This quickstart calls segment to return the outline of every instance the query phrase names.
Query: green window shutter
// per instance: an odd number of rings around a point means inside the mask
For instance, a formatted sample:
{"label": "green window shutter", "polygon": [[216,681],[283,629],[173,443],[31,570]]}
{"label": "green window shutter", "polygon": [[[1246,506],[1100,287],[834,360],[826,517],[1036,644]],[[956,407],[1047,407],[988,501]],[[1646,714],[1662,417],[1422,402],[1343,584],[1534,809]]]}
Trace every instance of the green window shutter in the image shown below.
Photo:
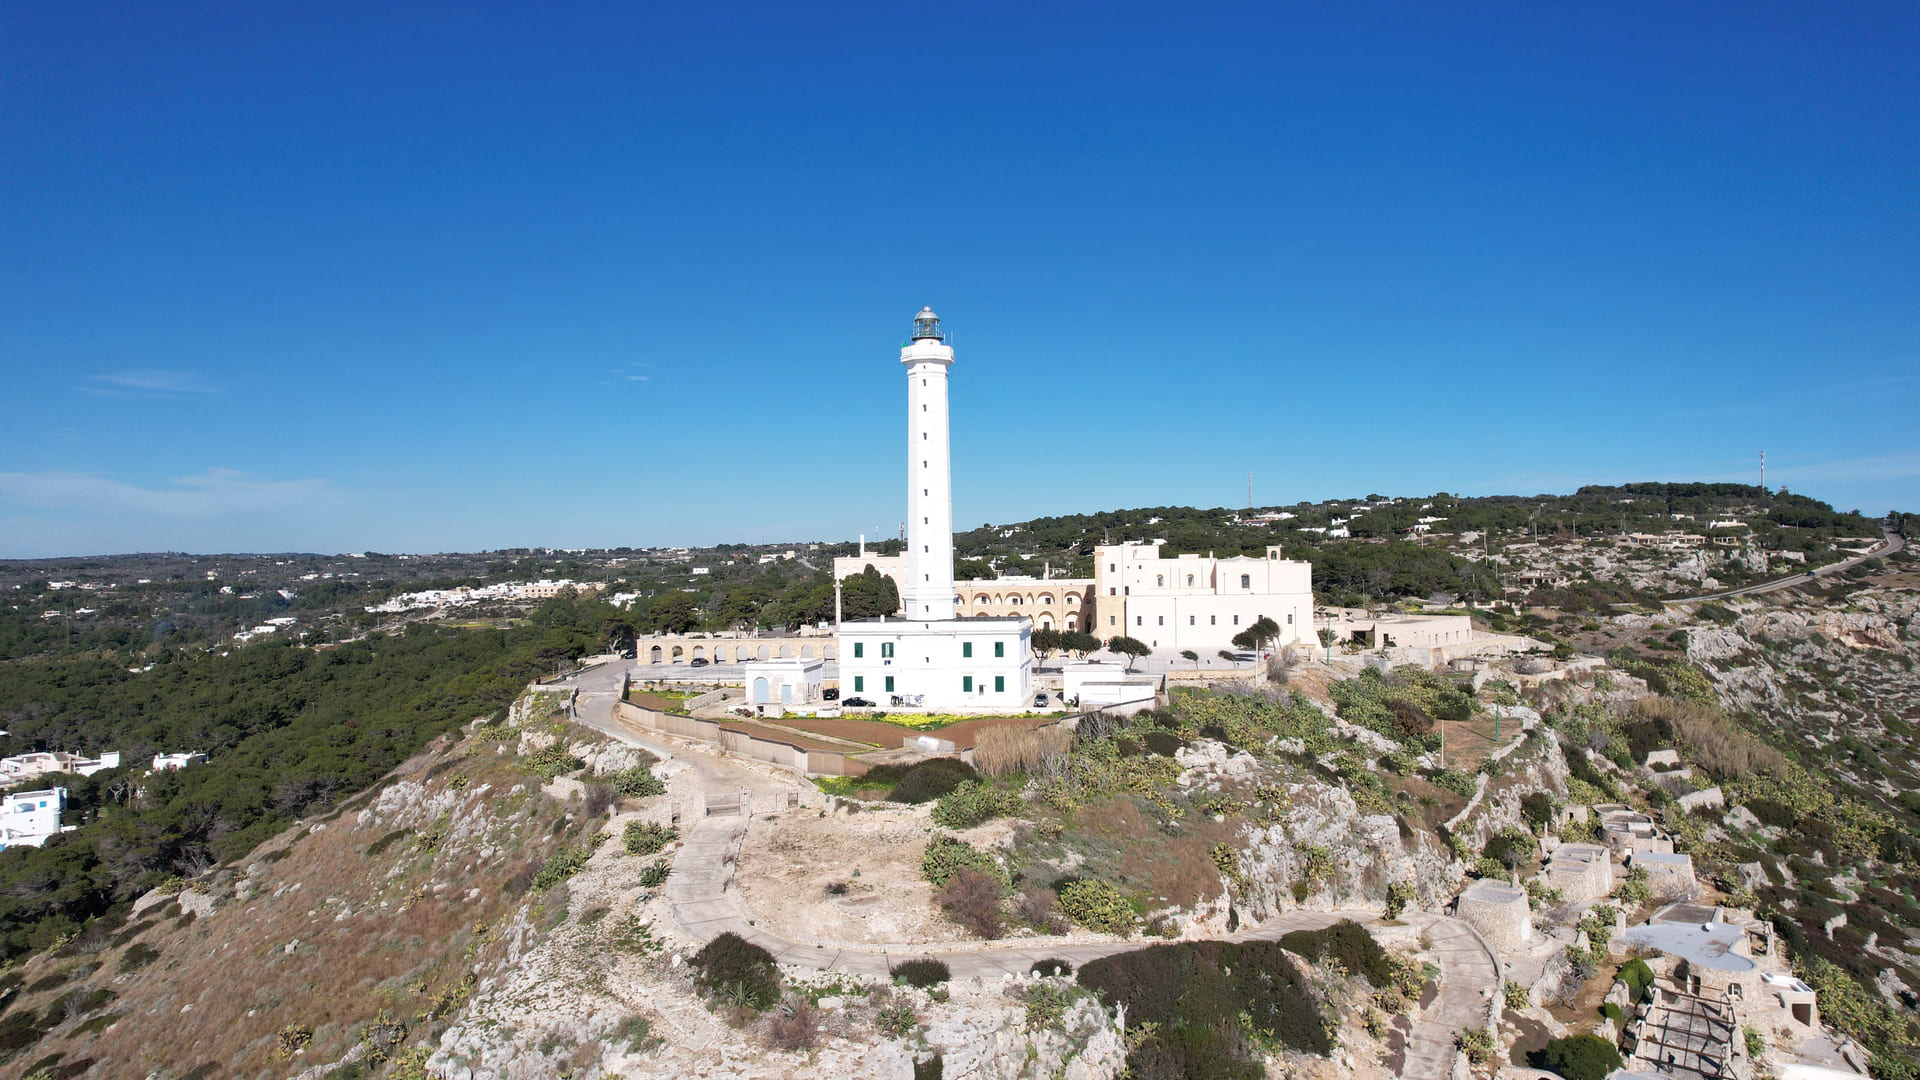
{"label": "green window shutter", "polygon": [[971,658],[973,654],[971,642],[963,642],[963,658]]}
{"label": "green window shutter", "polygon": [[997,658],[1003,658],[1005,654],[1004,652],[1005,642],[994,642],[994,656]]}
{"label": "green window shutter", "polygon": [[973,691],[973,676],[963,676],[963,692],[970,693]]}
{"label": "green window shutter", "polygon": [[1005,690],[1005,676],[995,676],[994,680],[996,693],[1003,693]]}
{"label": "green window shutter", "polygon": [[895,688],[895,680],[893,676],[887,676],[885,679],[885,690],[888,692],[892,692]]}
{"label": "green window shutter", "polygon": [[862,676],[855,675],[853,681],[853,688],[856,693],[864,691],[864,681]]}
{"label": "green window shutter", "polygon": [[857,641],[854,645],[853,657],[858,658],[863,657],[863,643]]}

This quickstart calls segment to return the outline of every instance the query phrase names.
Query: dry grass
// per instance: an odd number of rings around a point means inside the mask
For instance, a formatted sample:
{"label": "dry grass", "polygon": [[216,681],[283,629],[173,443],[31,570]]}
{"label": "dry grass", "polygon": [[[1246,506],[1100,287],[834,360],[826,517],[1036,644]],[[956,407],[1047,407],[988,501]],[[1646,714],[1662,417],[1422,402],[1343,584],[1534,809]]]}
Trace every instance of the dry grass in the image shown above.
{"label": "dry grass", "polygon": [[399,771],[439,792],[457,775],[466,777],[459,812],[492,815],[495,857],[483,861],[473,838],[450,839],[431,850],[401,841],[370,857],[367,850],[398,826],[420,831],[434,823],[371,819],[363,827],[352,812],[277,836],[238,864],[261,864],[253,897],[244,903],[228,902],[205,919],[163,918],[118,947],[158,951],[155,961],[115,980],[112,1012],[123,1014],[107,1039],[82,1030],[50,1036],[16,1057],[11,1067],[57,1052],[97,1059],[95,1075],[144,1076],[157,1069],[209,1077],[285,1075],[282,1031],[311,1031],[304,1064],[336,1060],[358,1041],[360,1029],[382,1012],[417,1036],[438,1028],[466,997],[470,973],[505,951],[496,930],[517,903],[500,885],[524,860],[541,858],[574,837],[552,829],[567,809],[534,793],[506,800],[504,792],[527,779],[507,758],[469,758],[447,775],[423,779],[445,750],[413,759]]}
{"label": "dry grass", "polygon": [[806,998],[790,994],[782,1004],[773,1010],[767,1026],[767,1041],[776,1048],[792,1051],[811,1050],[817,1042],[819,1025],[817,1010]]}
{"label": "dry grass", "polygon": [[937,898],[953,919],[977,936],[986,939],[996,939],[1004,936],[1005,927],[1001,912],[1001,885],[998,879],[980,871],[967,869],[954,874]]}
{"label": "dry grass", "polygon": [[1213,844],[1233,840],[1234,825],[1216,823],[1206,815],[1188,815],[1178,836],[1168,836],[1131,798],[1122,797],[1083,807],[1076,816],[1074,830],[1095,842],[1096,851],[1089,851],[1089,869],[1080,876],[1106,876],[1145,897],[1149,907],[1178,907],[1188,909],[1221,893],[1220,874],[1209,854]]}
{"label": "dry grass", "polygon": [[1647,719],[1663,722],[1673,730],[1675,740],[1685,751],[1688,758],[1720,779],[1737,780],[1781,769],[1786,760],[1778,751],[1742,731],[1717,708],[1663,697],[1648,697],[1636,703],[1636,711]]}
{"label": "dry grass", "polygon": [[1057,725],[1044,728],[1023,729],[1012,727],[996,727],[983,729],[978,734],[974,750],[974,766],[982,775],[993,777],[1019,772],[1044,776],[1063,762],[1072,745],[1073,733]]}

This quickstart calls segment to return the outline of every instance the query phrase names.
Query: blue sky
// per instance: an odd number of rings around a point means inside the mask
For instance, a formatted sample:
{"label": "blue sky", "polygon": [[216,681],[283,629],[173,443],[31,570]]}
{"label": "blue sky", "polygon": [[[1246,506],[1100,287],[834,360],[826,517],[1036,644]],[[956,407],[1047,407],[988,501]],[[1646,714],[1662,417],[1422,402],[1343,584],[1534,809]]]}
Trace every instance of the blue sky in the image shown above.
{"label": "blue sky", "polygon": [[892,530],[904,506],[904,393],[896,352],[914,310],[931,303],[954,333],[955,517],[963,526],[1119,506],[1242,504],[1249,470],[1261,504],[1368,494],[1543,492],[1638,479],[1755,479],[1764,448],[1770,481],[1869,512],[1920,508],[1920,14],[1914,4],[1226,5],[308,4],[8,4],[0,31],[0,555],[153,550],[418,550],[827,539]]}

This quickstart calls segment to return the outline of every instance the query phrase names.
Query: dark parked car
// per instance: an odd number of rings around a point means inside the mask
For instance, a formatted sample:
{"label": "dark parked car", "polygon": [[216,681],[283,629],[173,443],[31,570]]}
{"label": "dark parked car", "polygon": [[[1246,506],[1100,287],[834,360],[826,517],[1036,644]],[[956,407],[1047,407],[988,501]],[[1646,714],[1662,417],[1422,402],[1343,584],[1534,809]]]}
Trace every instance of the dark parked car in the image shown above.
{"label": "dark parked car", "polygon": [[842,704],[849,707],[873,707],[875,702],[859,697],[850,697],[843,700]]}
{"label": "dark parked car", "polygon": [[822,691],[823,700],[832,701],[839,699],[840,692],[838,688],[827,688]]}
{"label": "dark parked car", "polygon": [[693,667],[707,666],[709,662],[705,657],[696,657],[690,661],[690,666]]}
{"label": "dark parked car", "polygon": [[1046,707],[1049,703],[1049,696],[1045,693],[1040,693],[1035,696],[1034,703],[1036,707]]}

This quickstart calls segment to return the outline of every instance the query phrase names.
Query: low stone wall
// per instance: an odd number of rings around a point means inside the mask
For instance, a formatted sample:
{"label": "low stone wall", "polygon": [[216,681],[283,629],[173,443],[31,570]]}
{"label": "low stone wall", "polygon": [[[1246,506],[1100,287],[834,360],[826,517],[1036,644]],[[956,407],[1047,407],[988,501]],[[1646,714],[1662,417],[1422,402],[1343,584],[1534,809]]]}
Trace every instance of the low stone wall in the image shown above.
{"label": "low stone wall", "polygon": [[688,699],[683,703],[690,712],[725,699],[727,695],[727,690],[723,688],[710,691]]}
{"label": "low stone wall", "polygon": [[728,751],[791,769],[808,776],[863,775],[869,767],[839,751],[810,749],[786,742],[764,738],[721,722],[649,709],[626,702],[616,702],[615,713],[621,719],[666,734],[708,743]]}

